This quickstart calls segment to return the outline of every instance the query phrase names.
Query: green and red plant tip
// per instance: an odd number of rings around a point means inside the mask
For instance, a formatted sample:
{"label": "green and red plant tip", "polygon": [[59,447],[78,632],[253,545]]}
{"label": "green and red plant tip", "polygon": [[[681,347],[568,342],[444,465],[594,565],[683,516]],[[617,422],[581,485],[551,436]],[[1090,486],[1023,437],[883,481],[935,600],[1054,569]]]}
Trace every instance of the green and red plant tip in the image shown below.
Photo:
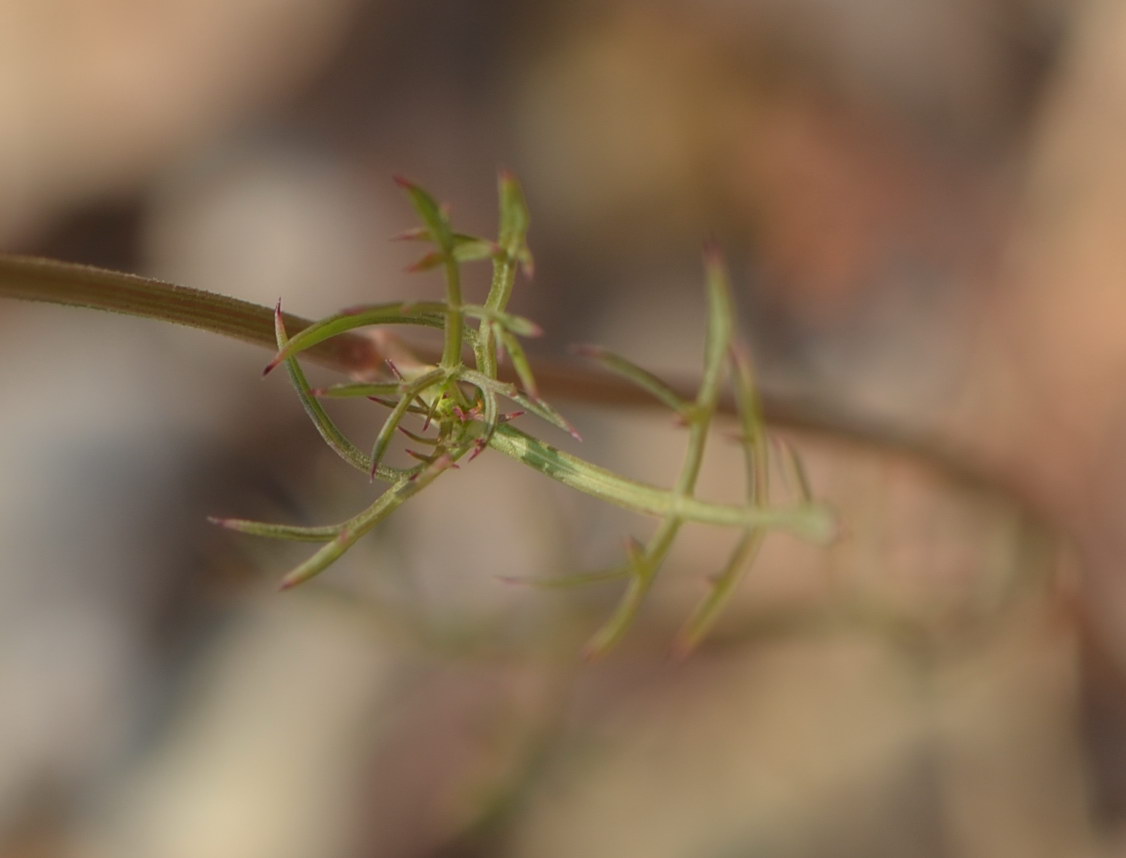
{"label": "green and red plant tip", "polygon": [[[328,339],[368,325],[411,325],[442,329],[445,337],[439,365],[386,360],[389,380],[339,385],[317,391],[327,398],[366,396],[390,409],[364,462],[370,476],[392,476],[391,484],[368,509],[341,525],[318,528],[292,528],[230,520],[217,522],[230,529],[277,538],[331,541],[282,580],[286,590],[319,574],[377,522],[461,460],[472,462],[489,446],[581,491],[662,520],[648,543],[627,539],[625,565],[607,572],[582,573],[555,579],[504,579],[550,587],[566,587],[625,578],[629,581],[617,608],[584,648],[586,658],[599,658],[620,641],[635,620],[683,524],[693,522],[740,528],[743,532],[726,566],[710,578],[709,590],[674,640],[673,653],[681,657],[697,646],[715,622],[769,530],[786,529],[817,541],[827,538],[832,531],[830,514],[803,492],[800,503],[784,508],[771,507],[768,495],[769,452],[746,350],[735,343],[731,292],[723,257],[714,241],[706,244],[703,253],[709,312],[703,376],[695,401],[687,401],[659,377],[601,346],[577,346],[572,350],[642,389],[667,408],[690,433],[680,479],[671,491],[634,482],[563,452],[515,428],[510,422],[528,412],[579,439],[578,431],[539,395],[532,370],[518,338],[542,334],[540,326],[506,312],[518,271],[531,257],[525,242],[529,221],[520,187],[511,173],[502,172],[497,181],[501,212],[499,237],[495,242],[454,232],[441,205],[416,184],[397,176],[425,224],[399,235],[399,239],[431,241],[437,247],[411,269],[443,268],[447,287],[446,302],[405,302],[352,308],[311,325],[292,339],[286,337],[278,304],[278,352],[266,370],[286,362],[300,394],[303,386],[296,360],[301,352]],[[744,451],[748,495],[742,507],[697,500],[695,488],[724,385],[731,382],[740,422],[737,439]],[[487,257],[493,263],[493,282],[482,306],[462,303],[458,265]],[[428,453],[408,448],[404,455],[420,463],[405,469],[385,469],[384,460],[396,431],[433,449]],[[508,354],[521,388],[499,379],[499,355]],[[323,435],[336,438],[337,432],[320,407],[309,413]],[[473,347],[474,365],[465,366],[460,352],[463,341]],[[505,414],[498,405],[502,397],[521,407]],[[422,420],[417,432],[403,423],[416,414]],[[785,470],[805,474],[788,456]]]}
{"label": "green and red plant tip", "polygon": [[[819,543],[835,533],[834,515],[812,499],[808,478],[791,446],[781,446],[777,469],[798,486],[798,500],[777,505],[770,496],[771,447],[763,424],[747,350],[736,344],[730,284],[718,245],[708,241],[703,252],[708,312],[703,375],[694,399],[682,394],[657,376],[604,348],[584,345],[574,350],[649,394],[688,429],[685,458],[674,487],[663,488],[634,480],[564,451],[515,425],[517,418],[534,417],[580,441],[579,431],[542,397],[521,339],[543,334],[539,325],[507,311],[519,274],[530,277],[534,261],[526,240],[530,219],[521,185],[509,170],[498,173],[499,226],[495,240],[454,231],[446,208],[415,182],[396,176],[422,223],[395,236],[396,240],[429,242],[432,248],[410,267],[413,272],[440,271],[445,281],[445,299],[354,306],[315,322],[298,319],[290,336],[281,300],[269,309],[182,287],[54,263],[90,285],[73,296],[43,261],[20,262],[15,269],[30,282],[9,287],[7,296],[97,307],[193,325],[265,345],[271,323],[275,353],[261,372],[266,377],[283,364],[300,403],[323,440],[349,466],[384,485],[367,507],[337,525],[301,526],[214,516],[208,520],[224,529],[264,538],[321,543],[315,552],[282,577],[278,588],[289,590],[320,575],[377,526],[448,471],[492,449],[560,483],[600,500],[658,520],[648,540],[627,539],[624,561],[606,570],[537,579],[507,578],[503,580],[556,589],[626,580],[619,603],[583,649],[587,658],[601,657],[620,641],[637,618],[683,525],[692,523],[738,530],[737,545],[676,637],[672,652],[682,656],[697,646],[718,619],[768,533],[782,530]],[[697,497],[697,481],[723,391],[730,386],[736,405],[747,489],[742,503],[720,503]],[[338,427],[324,405],[336,399],[369,400],[386,410],[368,453]],[[442,333],[441,355],[434,364],[415,357],[399,340],[368,338],[364,329],[411,328]],[[481,262],[492,265],[492,278],[483,304],[466,303],[462,296],[461,266]],[[351,381],[312,389],[300,362],[309,359],[353,372]],[[390,441],[400,433],[413,442],[398,464]],[[501,379],[501,358],[506,358],[518,383]]]}

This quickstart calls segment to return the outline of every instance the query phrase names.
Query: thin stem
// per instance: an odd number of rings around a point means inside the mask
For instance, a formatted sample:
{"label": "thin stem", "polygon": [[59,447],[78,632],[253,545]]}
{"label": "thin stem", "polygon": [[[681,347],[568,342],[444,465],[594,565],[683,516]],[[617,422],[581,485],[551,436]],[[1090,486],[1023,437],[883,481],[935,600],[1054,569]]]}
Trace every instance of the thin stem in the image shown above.
{"label": "thin stem", "polygon": [[814,541],[824,541],[833,535],[833,518],[828,508],[817,504],[805,504],[789,508],[753,507],[709,502],[635,481],[562,451],[507,424],[500,424],[488,444],[491,448],[529,466],[552,479],[597,498],[636,512],[662,518],[675,517],[685,521],[737,527],[757,526],[785,530]]}
{"label": "thin stem", "polygon": [[[103,310],[194,327],[272,349],[276,348],[273,309],[210,292],[100,268],[40,258],[0,254],[0,297]],[[318,344],[305,353],[314,362],[347,372],[363,372],[380,366],[384,359],[372,338],[345,334]],[[314,324],[311,320],[284,313],[286,329],[293,335]]]}
{"label": "thin stem", "polygon": [[441,365],[443,369],[454,371],[461,363],[462,336],[464,327],[460,278],[460,268],[451,251],[444,263],[446,277],[448,317],[445,327],[445,337]]}
{"label": "thin stem", "polygon": [[[516,260],[506,253],[494,260],[493,278],[485,305],[489,310],[502,311],[507,305],[515,282]],[[480,328],[480,335],[476,350],[476,361],[478,370],[483,374],[490,377],[496,377],[498,368],[497,347],[497,334],[493,324],[483,323]]]}
{"label": "thin stem", "polygon": [[[765,504],[769,501],[769,449],[749,356],[737,350],[733,355],[735,382],[735,394],[743,439],[748,503],[753,506]],[[716,578],[710,591],[697,606],[679,634],[672,651],[679,657],[684,657],[700,643],[718,617],[722,609],[732,597],[736,588],[759,551],[767,533],[763,528],[749,528],[744,531],[724,568]]]}
{"label": "thin stem", "polygon": [[[704,374],[694,405],[684,413],[689,423],[689,440],[684,464],[673,495],[678,503],[694,499],[694,493],[703,459],[712,420],[718,406],[726,361],[734,326],[730,288],[725,269],[716,251],[710,248],[705,257],[708,292],[708,332],[706,340]],[[674,513],[663,521],[650,545],[633,563],[634,574],[621,601],[610,619],[595,635],[586,648],[588,657],[598,657],[620,640],[632,623],[655,579],[684,521]],[[762,504],[751,503],[749,507],[754,508]]]}
{"label": "thin stem", "polygon": [[[107,311],[189,326],[275,350],[273,308],[157,280],[94,267],[34,257],[0,254],[0,297]],[[1006,495],[1024,506],[1037,519],[1044,519],[1044,505],[1028,492],[1026,484],[970,448],[951,445],[929,435],[909,432],[904,427],[875,422],[807,398],[762,394],[763,417],[772,425],[829,436],[838,442],[849,442],[925,460],[968,489]],[[536,373],[542,395],[620,408],[655,407],[650,394],[611,374],[568,361],[539,358]],[[344,333],[304,351],[308,360],[344,373],[362,375],[381,369],[385,357],[374,340],[362,334]],[[679,398],[691,400],[695,386],[689,379],[673,380],[668,385]],[[314,324],[311,320],[285,313],[285,328],[293,335]],[[419,349],[423,362],[434,363],[438,354]],[[722,399],[719,411],[733,414],[733,402]]]}
{"label": "thin stem", "polygon": [[[510,301],[515,282],[517,264],[522,253],[526,251],[526,233],[528,228],[529,218],[522,190],[514,176],[503,170],[498,177],[498,192],[500,215],[499,242],[501,251],[493,257],[493,275],[485,306],[493,311],[504,311]],[[497,339],[501,333],[490,324],[482,324],[476,352],[477,369],[486,376],[496,378],[498,368]],[[529,391],[535,395],[534,383]]]}
{"label": "thin stem", "polygon": [[680,516],[663,520],[643,554],[638,546],[631,553],[632,574],[625,592],[608,621],[593,635],[584,648],[584,656],[589,659],[600,657],[618,643],[625,635],[641,608],[659,569],[663,563],[684,521]]}
{"label": "thin stem", "polygon": [[303,583],[323,571],[347,551],[352,545],[404,503],[432,482],[453,464],[454,457],[447,455],[429,466],[415,477],[401,479],[386,490],[367,509],[340,525],[337,535],[303,563],[287,574],[282,580],[279,589],[286,590]]}

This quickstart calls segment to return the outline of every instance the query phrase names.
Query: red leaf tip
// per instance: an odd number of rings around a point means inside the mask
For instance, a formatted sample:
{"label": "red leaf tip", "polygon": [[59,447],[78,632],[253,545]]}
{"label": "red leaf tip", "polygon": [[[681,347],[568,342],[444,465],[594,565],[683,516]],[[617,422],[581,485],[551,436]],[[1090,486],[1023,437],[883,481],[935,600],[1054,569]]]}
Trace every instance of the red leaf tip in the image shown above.
{"label": "red leaf tip", "polygon": [[677,663],[685,661],[693,652],[697,645],[685,636],[681,636],[675,640],[670,648],[669,655],[670,660]]}
{"label": "red leaf tip", "polygon": [[590,358],[598,358],[605,355],[605,350],[603,347],[591,344],[579,343],[568,345],[568,351],[576,356]]}
{"label": "red leaf tip", "polygon": [[596,645],[588,644],[583,649],[581,653],[581,658],[588,663],[600,660],[605,654],[605,649]]}
{"label": "red leaf tip", "polygon": [[389,241],[414,241],[426,239],[429,235],[428,230],[424,227],[417,227],[404,230],[389,237]]}
{"label": "red leaf tip", "polygon": [[723,253],[717,241],[713,238],[709,238],[704,242],[702,250],[705,264],[709,267],[716,267],[724,265]]}

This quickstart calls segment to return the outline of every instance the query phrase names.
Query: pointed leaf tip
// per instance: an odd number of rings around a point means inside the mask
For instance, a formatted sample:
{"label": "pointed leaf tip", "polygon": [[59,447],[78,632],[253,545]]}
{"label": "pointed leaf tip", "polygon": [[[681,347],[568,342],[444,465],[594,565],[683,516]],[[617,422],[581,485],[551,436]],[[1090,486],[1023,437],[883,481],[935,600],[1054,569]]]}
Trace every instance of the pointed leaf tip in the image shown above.
{"label": "pointed leaf tip", "polygon": [[424,227],[414,227],[390,236],[389,241],[417,241],[429,238],[429,231]]}
{"label": "pointed leaf tip", "polygon": [[442,253],[436,251],[428,253],[418,260],[408,265],[403,269],[405,273],[417,273],[433,269],[438,265],[446,258]]}
{"label": "pointed leaf tip", "polygon": [[645,546],[635,537],[631,535],[625,539],[625,547],[630,566],[636,575],[640,570],[645,561]]}
{"label": "pointed leaf tip", "polygon": [[[280,296],[275,304],[274,313],[274,318],[275,330],[279,336],[279,350],[284,344],[285,333],[284,318],[282,311],[282,300]],[[266,365],[262,371],[262,377],[267,376],[282,360],[280,352],[270,363]]]}
{"label": "pointed leaf tip", "polygon": [[594,644],[588,644],[581,650],[581,657],[583,661],[590,663],[600,660],[605,654],[605,648]]}
{"label": "pointed leaf tip", "polygon": [[692,654],[699,643],[691,639],[686,635],[680,635],[674,641],[669,650],[669,657],[671,661],[678,663],[687,660]]}
{"label": "pointed leaf tip", "polygon": [[572,354],[579,357],[590,358],[597,358],[605,355],[606,351],[603,347],[592,344],[580,343],[568,345],[567,350]]}
{"label": "pointed leaf tip", "polygon": [[415,183],[414,183],[401,174],[396,174],[391,177],[395,184],[404,189],[410,190],[416,187]]}
{"label": "pointed leaf tip", "polygon": [[704,242],[702,250],[705,264],[708,268],[720,267],[724,265],[724,258],[722,250],[718,242],[713,238],[709,238]]}

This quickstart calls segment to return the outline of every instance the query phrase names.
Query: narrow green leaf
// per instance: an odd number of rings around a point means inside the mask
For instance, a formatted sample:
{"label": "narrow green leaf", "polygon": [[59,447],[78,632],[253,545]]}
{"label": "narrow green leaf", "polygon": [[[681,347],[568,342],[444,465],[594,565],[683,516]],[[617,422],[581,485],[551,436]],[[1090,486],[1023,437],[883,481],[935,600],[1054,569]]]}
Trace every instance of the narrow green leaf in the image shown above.
{"label": "narrow green leaf", "polygon": [[[476,239],[456,244],[452,253],[453,259],[459,263],[464,263],[493,258],[498,252],[502,252],[498,244],[494,242],[482,239]],[[436,268],[444,264],[449,257],[441,251],[434,251],[425,255],[407,268],[408,272],[422,272]]]}
{"label": "narrow green leaf", "polygon": [[582,437],[576,428],[552,406],[544,400],[536,399],[518,393],[508,398],[531,413],[572,436],[577,441],[582,441]]}
{"label": "narrow green leaf", "polygon": [[[508,354],[521,385],[526,393],[535,400],[540,401],[539,389],[533,374],[530,363],[522,346],[516,338],[508,330],[498,327],[495,332]],[[570,432],[572,428],[565,428]]]}
{"label": "narrow green leaf", "polygon": [[385,421],[374,443],[371,457],[372,467],[378,467],[397,428],[415,399],[432,386],[442,381],[446,376],[445,370],[436,368],[405,384],[401,389],[401,397]]}
{"label": "narrow green leaf", "polygon": [[721,254],[716,246],[709,245],[705,250],[705,266],[708,300],[708,324],[705,365],[705,379],[702,389],[709,389],[713,384],[718,392],[719,380],[711,381],[706,377],[710,374],[721,375],[733,337],[734,325],[734,310],[729,275]]}
{"label": "narrow green leaf", "polygon": [[423,326],[441,329],[444,325],[444,316],[440,313],[434,313],[419,305],[405,302],[390,303],[349,309],[318,321],[301,331],[288,341],[285,348],[281,349],[263,371],[263,375],[267,374],[284,360],[339,334],[366,326],[394,324]]}
{"label": "narrow green leaf", "polygon": [[482,389],[487,388],[519,405],[526,410],[571,435],[577,440],[582,441],[581,437],[575,427],[546,402],[526,396],[518,392],[515,386],[498,381],[478,372],[470,370],[463,370],[460,375],[462,379]]}
{"label": "narrow green leaf", "polygon": [[813,493],[806,469],[797,452],[789,442],[779,437],[776,441],[783,457],[782,461],[784,466],[783,474],[792,478],[796,483],[799,496],[804,503],[812,503]]}
{"label": "narrow green leaf", "polygon": [[[371,400],[393,411],[397,407],[399,400],[372,396]],[[415,414],[425,417],[430,414],[431,409],[427,407],[421,407],[411,402],[406,409],[406,413]]]}
{"label": "narrow green leaf", "polygon": [[394,395],[398,393],[401,388],[401,383],[396,381],[381,383],[343,383],[313,390],[313,394],[321,398],[367,398]]}
{"label": "narrow green leaf", "polygon": [[395,181],[408,192],[414,206],[430,231],[431,237],[438,248],[445,274],[448,314],[443,326],[445,336],[440,364],[445,370],[453,369],[461,363],[461,352],[465,329],[461,310],[462,298],[458,261],[455,257],[455,239],[446,214],[441,207],[426,191],[402,177],[396,177]]}
{"label": "narrow green leaf", "polygon": [[529,248],[525,246],[517,256],[522,271],[524,275],[528,280],[533,280],[535,273],[535,264],[533,255]]}
{"label": "narrow green leaf", "polygon": [[539,337],[544,333],[540,325],[528,318],[509,313],[486,306],[468,304],[462,306],[463,313],[468,316],[486,321],[495,325],[501,330],[521,337]]}
{"label": "narrow green leaf", "polygon": [[288,573],[282,580],[279,589],[286,590],[305,582],[324,571],[376,525],[386,518],[407,500],[427,486],[442,473],[453,465],[453,457],[446,455],[425,468],[414,478],[401,479],[382,493],[371,506],[342,525],[342,529],[334,539],[326,544],[307,560]]}
{"label": "narrow green leaf", "polygon": [[477,441],[473,452],[470,458],[474,458],[487,446],[500,423],[498,400],[496,393],[492,390],[487,388],[480,388],[480,392],[483,408],[481,417],[484,429]]}
{"label": "narrow green leaf", "polygon": [[697,605],[692,614],[679,633],[673,645],[673,655],[677,658],[684,658],[695,649],[710,630],[729,602],[764,541],[765,533],[762,529],[752,529],[745,532],[738,542],[727,563],[702,601]]}
{"label": "narrow green leaf", "polygon": [[790,508],[755,507],[706,501],[633,480],[561,450],[506,423],[501,423],[490,445],[494,449],[569,487],[629,510],[660,518],[671,517],[718,526],[741,527],[759,526],[787,531],[812,542],[825,542],[835,535],[835,527],[832,513],[825,505],[813,504]]}
{"label": "narrow green leaf", "polygon": [[[764,506],[769,502],[769,450],[749,353],[736,345],[731,351],[731,360],[734,366],[733,381],[736,405],[742,433],[746,473],[746,493],[749,507]],[[699,645],[730,601],[765,540],[765,529],[750,527],[745,532],[707,594],[696,607],[674,642],[673,652],[676,657],[683,658]]]}
{"label": "narrow green leaf", "polygon": [[630,582],[615,612],[591,640],[586,649],[587,657],[598,657],[618,642],[633,622],[685,518],[683,511],[686,504],[695,501],[693,494],[702,463],[711,422],[718,407],[720,392],[733,332],[733,312],[727,275],[717,250],[709,248],[705,254],[709,312],[703,377],[694,407],[685,412],[690,430],[687,454],[674,493],[675,502],[657,532],[642,561],[631,558],[638,573]]}
{"label": "narrow green leaf", "polygon": [[323,542],[331,541],[341,533],[344,525],[336,525],[312,527],[305,527],[261,522],[239,519],[215,517],[208,517],[208,521],[223,528],[247,534],[269,538],[294,541]]}
{"label": "narrow green leaf", "polygon": [[533,587],[539,589],[567,589],[583,587],[588,585],[620,580],[633,574],[631,566],[622,566],[616,568],[598,571],[546,577],[520,576],[498,576],[498,580],[508,583]]}
{"label": "narrow green leaf", "polygon": [[607,622],[592,637],[584,649],[584,657],[591,659],[599,658],[619,642],[634,622],[680,528],[682,520],[677,517],[670,517],[662,521],[648,546],[643,548],[636,540],[631,539],[627,544],[629,566],[633,574],[617,607]]}
{"label": "narrow green leaf", "polygon": [[[432,241],[431,234],[426,226],[405,229],[397,234],[392,236],[390,240],[395,241]],[[475,236],[454,232],[453,239],[455,247],[478,242],[488,244],[493,247],[494,252],[499,249],[494,242]]]}
{"label": "narrow green leaf", "polygon": [[711,423],[718,406],[729,349],[733,333],[733,313],[727,273],[717,249],[710,247],[705,251],[705,262],[708,302],[708,328],[705,347],[705,366],[695,405],[688,414],[689,426],[688,450],[676,488],[679,495],[690,496],[694,490],[702,463]]}
{"label": "narrow green leaf", "polygon": [[575,354],[595,360],[608,370],[630,381],[678,414],[688,416],[692,408],[691,404],[686,402],[667,384],[657,376],[619,355],[601,347],[590,345],[578,345],[570,348]]}
{"label": "narrow green leaf", "polygon": [[[373,467],[371,460],[352,443],[336,425],[313,394],[303,371],[295,358],[284,360],[291,382],[306,413],[327,445],[345,461],[362,472],[371,475]],[[280,301],[275,310],[275,337],[279,350],[283,350],[288,343]],[[396,468],[375,467],[374,476],[387,481],[400,478],[404,472]]]}
{"label": "narrow green leaf", "polygon": [[403,177],[397,176],[394,181],[407,192],[413,204],[429,231],[432,240],[441,252],[448,255],[455,248],[455,239],[446,214],[434,198],[424,189]]}
{"label": "narrow green leaf", "polygon": [[516,258],[524,246],[525,237],[530,225],[530,216],[521,186],[514,174],[503,169],[498,175],[498,192],[500,211],[499,243],[511,257]]}
{"label": "narrow green leaf", "polygon": [[459,373],[460,379],[482,390],[488,389],[501,396],[512,399],[519,394],[514,385],[500,381],[473,370],[464,370]]}
{"label": "narrow green leaf", "polygon": [[417,443],[436,447],[439,443],[438,439],[422,435],[412,431],[400,423],[398,427],[398,431]]}
{"label": "narrow green leaf", "polygon": [[740,422],[747,476],[746,481],[748,502],[752,505],[764,504],[768,501],[769,489],[769,451],[760,400],[756,389],[750,357],[746,350],[737,346],[732,348],[731,357],[734,369],[733,379],[736,407]]}

